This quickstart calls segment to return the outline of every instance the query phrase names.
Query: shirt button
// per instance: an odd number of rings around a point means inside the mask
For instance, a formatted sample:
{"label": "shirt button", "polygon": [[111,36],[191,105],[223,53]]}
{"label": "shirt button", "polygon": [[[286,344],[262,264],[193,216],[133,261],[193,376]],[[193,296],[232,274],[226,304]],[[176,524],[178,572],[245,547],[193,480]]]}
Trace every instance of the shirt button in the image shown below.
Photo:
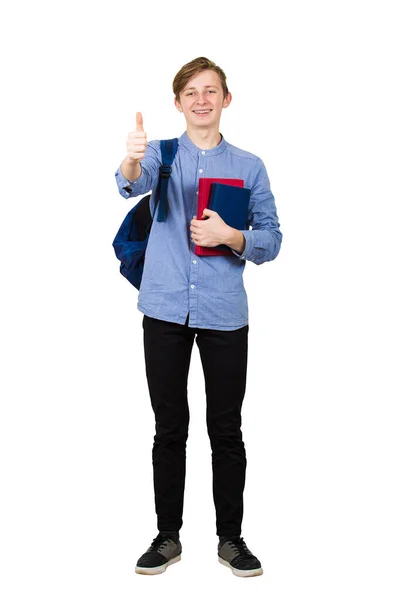
{"label": "shirt button", "polygon": [[196,219],[197,217],[197,215],[193,215],[193,219]]}
{"label": "shirt button", "polygon": [[193,264],[196,264],[198,262],[195,260],[193,260]]}
{"label": "shirt button", "polygon": [[203,171],[203,169],[199,169],[199,172],[202,173]]}
{"label": "shirt button", "polygon": [[199,191],[196,191],[197,196],[199,193]]}
{"label": "shirt button", "polygon": [[207,153],[204,151],[202,151],[202,155],[205,155]]}
{"label": "shirt button", "polygon": [[191,284],[191,288],[193,289],[195,287],[194,284]]}

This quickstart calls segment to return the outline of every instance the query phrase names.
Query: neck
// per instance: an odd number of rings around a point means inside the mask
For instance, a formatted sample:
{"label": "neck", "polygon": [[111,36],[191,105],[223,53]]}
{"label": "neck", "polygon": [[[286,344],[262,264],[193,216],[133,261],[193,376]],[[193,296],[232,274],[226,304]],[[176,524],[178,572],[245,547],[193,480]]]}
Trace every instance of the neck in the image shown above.
{"label": "neck", "polygon": [[193,128],[188,123],[187,128],[187,134],[190,139],[195,145],[201,149],[211,149],[215,147],[222,141],[222,137],[219,131],[219,127],[214,128],[210,129],[203,129]]}

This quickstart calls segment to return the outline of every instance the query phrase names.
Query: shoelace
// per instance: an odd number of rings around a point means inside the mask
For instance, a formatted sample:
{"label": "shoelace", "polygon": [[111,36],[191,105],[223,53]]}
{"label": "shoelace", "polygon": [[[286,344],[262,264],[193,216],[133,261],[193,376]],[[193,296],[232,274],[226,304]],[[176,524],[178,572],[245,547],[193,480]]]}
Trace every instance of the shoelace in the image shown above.
{"label": "shoelace", "polygon": [[172,539],[164,535],[159,533],[153,540],[150,547],[151,547],[152,551],[159,551],[165,546],[167,541]]}
{"label": "shoelace", "polygon": [[237,537],[227,541],[228,545],[235,549],[236,553],[236,556],[246,557],[251,556],[253,556],[250,550],[248,549],[243,537]]}

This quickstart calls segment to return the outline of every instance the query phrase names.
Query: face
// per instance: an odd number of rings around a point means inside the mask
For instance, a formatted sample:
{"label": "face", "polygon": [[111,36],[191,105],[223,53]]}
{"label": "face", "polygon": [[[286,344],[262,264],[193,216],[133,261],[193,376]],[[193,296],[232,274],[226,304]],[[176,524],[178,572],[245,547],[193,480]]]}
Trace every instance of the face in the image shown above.
{"label": "face", "polygon": [[[189,81],[180,95],[180,102],[174,99],[175,104],[179,111],[184,113],[187,123],[197,127],[210,127],[219,125],[222,109],[228,107],[232,98],[230,92],[224,100],[223,97],[223,92],[219,77],[213,70],[204,70],[193,77]],[[203,113],[198,111],[206,111]]]}

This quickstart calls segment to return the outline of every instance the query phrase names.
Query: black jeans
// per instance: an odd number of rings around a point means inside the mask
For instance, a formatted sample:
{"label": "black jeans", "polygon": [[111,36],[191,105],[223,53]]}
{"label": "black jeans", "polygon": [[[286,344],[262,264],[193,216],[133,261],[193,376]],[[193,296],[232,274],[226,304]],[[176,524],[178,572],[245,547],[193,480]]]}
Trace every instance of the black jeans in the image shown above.
{"label": "black jeans", "polygon": [[187,393],[188,374],[194,338],[199,348],[205,381],[207,407],[206,412],[207,428],[212,451],[213,495],[216,512],[216,535],[240,535],[243,513],[243,496],[247,460],[241,429],[241,409],[246,387],[249,325],[230,331],[195,328],[189,328],[187,319],[184,325],[157,319],[144,315],[143,321],[146,373],[152,407],[155,415],[155,433],[152,455],[155,501],[158,530],[179,531],[182,526],[182,520],[186,465],[186,442],[188,437],[189,411]]}

